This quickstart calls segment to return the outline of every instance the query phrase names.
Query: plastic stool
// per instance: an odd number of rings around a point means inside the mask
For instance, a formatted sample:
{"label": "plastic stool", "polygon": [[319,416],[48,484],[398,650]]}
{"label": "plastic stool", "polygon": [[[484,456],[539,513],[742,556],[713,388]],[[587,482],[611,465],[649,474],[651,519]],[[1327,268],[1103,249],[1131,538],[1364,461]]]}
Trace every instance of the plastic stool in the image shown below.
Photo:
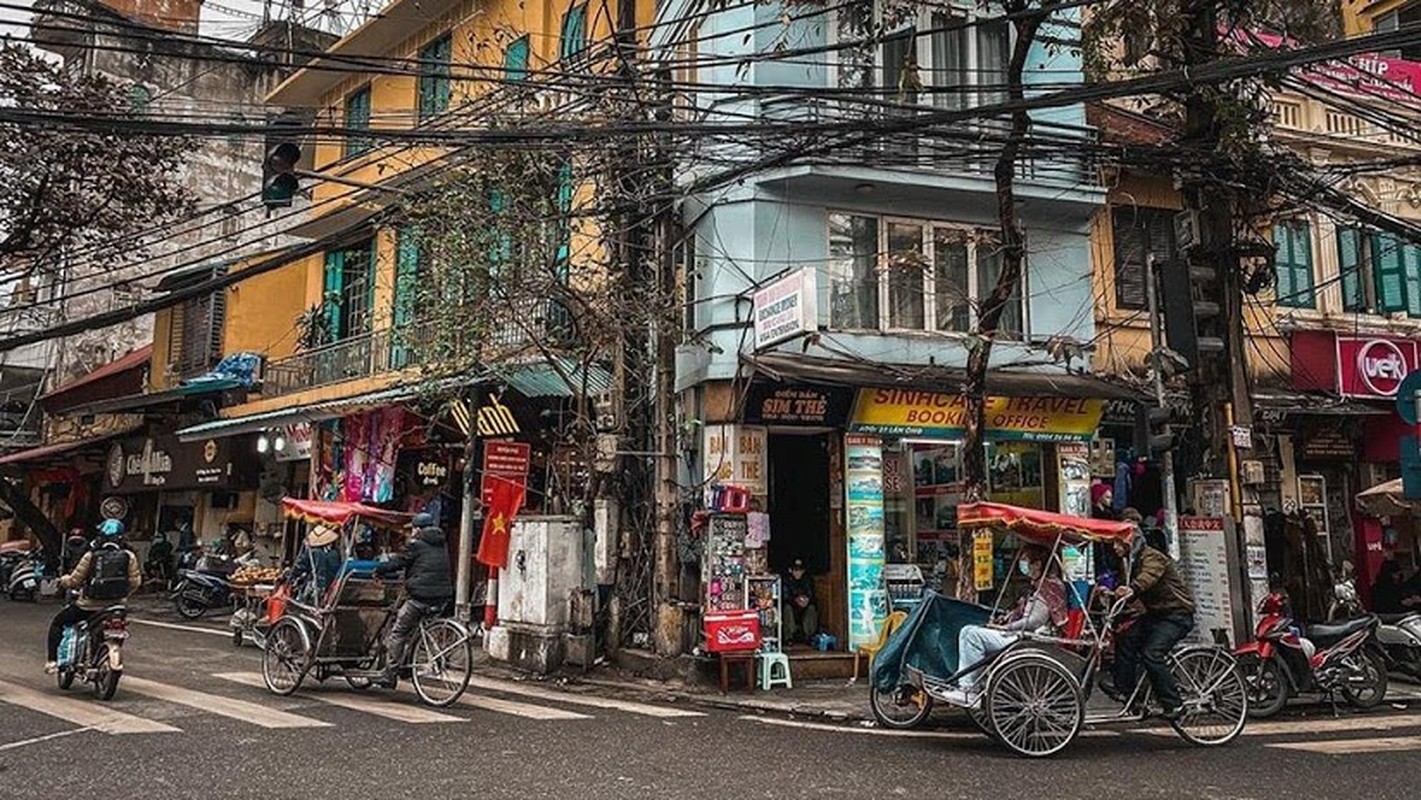
{"label": "plastic stool", "polygon": [[[783,653],[760,653],[759,657],[760,661],[760,688],[767,691],[778,685],[782,685],[787,688],[792,688],[792,682],[789,657]],[[776,672],[777,667],[782,670],[782,674],[777,677]]]}

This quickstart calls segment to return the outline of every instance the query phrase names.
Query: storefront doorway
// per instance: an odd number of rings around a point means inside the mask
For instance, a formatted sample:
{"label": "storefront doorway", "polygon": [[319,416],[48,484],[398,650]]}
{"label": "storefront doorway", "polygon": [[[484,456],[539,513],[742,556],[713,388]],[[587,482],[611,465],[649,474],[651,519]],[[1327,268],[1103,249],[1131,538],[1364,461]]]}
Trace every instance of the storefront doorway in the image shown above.
{"label": "storefront doorway", "polygon": [[770,569],[782,575],[795,558],[802,559],[811,575],[826,575],[831,569],[830,508],[829,440],[827,434],[772,433],[768,437],[770,478],[768,510],[775,522],[768,548]]}

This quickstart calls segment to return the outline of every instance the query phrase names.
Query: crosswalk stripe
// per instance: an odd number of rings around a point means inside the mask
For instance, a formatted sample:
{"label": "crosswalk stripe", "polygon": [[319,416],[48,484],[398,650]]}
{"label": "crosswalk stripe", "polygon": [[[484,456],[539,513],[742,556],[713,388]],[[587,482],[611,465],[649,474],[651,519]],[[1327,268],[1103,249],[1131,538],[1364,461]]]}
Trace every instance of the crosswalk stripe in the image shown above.
{"label": "crosswalk stripe", "polygon": [[[401,722],[416,724],[466,722],[463,718],[436,712],[420,707],[389,702],[385,700],[361,697],[356,695],[316,690],[302,693],[301,697],[314,699],[324,703]],[[265,683],[258,673],[222,673],[213,677],[246,685],[265,688]]]}
{"label": "crosswalk stripe", "polygon": [[[566,710],[528,704],[484,696],[465,693],[458,702],[463,705],[488,711],[543,721],[589,719],[588,715]],[[412,688],[404,690],[412,692]]]}
{"label": "crosswalk stripe", "polygon": [[218,636],[229,640],[232,635],[232,630],[222,630],[205,626],[178,624],[130,617],[129,621],[135,624],[175,630],[200,633]]}
{"label": "crosswalk stripe", "polygon": [[1412,714],[1408,715],[1377,715],[1344,717],[1331,719],[1291,720],[1245,724],[1244,735],[1261,736],[1287,734],[1331,733],[1370,730],[1383,731],[1415,726],[1421,726],[1421,715]]}
{"label": "crosswalk stripe", "polygon": [[180,733],[178,728],[107,708],[93,701],[67,698],[43,693],[24,686],[0,681],[0,701],[64,720],[80,726],[110,734]]}
{"label": "crosswalk stripe", "polygon": [[703,712],[640,703],[552,690],[523,684],[475,676],[470,682],[470,686],[488,691],[494,691],[550,701],[597,708],[617,710],[650,717],[667,719],[706,716]]}
{"label": "crosswalk stripe", "polygon": [[1421,749],[1421,736],[1409,737],[1382,737],[1362,739],[1345,739],[1299,742],[1275,743],[1264,745],[1269,748],[1337,755],[1378,752],[1397,752]]}
{"label": "crosswalk stripe", "polygon": [[321,727],[331,727],[329,723],[277,710],[252,702],[205,693],[138,678],[125,678],[124,687],[129,690],[146,696],[272,729]]}

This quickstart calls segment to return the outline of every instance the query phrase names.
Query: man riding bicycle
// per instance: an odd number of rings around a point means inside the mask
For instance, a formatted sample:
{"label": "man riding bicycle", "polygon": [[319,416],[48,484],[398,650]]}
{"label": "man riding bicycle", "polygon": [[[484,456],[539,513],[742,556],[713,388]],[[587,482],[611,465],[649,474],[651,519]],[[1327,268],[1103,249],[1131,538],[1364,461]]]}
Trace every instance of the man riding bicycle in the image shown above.
{"label": "man riding bicycle", "polygon": [[408,598],[398,611],[386,639],[386,659],[384,675],[377,685],[395,689],[409,639],[426,614],[438,612],[446,606],[454,594],[445,535],[432,515],[422,513],[415,516],[411,522],[411,537],[403,553],[378,566],[375,573],[382,578],[403,571],[405,588]]}
{"label": "man riding bicycle", "polygon": [[106,519],[99,527],[99,537],[90,549],[81,556],[73,570],[59,579],[60,588],[79,590],[78,599],[60,609],[48,628],[46,673],[58,671],[58,652],[65,628],[83,621],[108,606],[124,604],[130,594],[141,586],[143,578],[138,557],[123,546],[124,525],[118,519]]}
{"label": "man riding bicycle", "polygon": [[1195,605],[1188,588],[1170,556],[1147,545],[1143,534],[1137,529],[1129,541],[1114,540],[1114,553],[1123,560],[1128,556],[1129,582],[1115,589],[1116,596],[1123,599],[1136,599],[1144,608],[1144,614],[1116,639],[1115,685],[1118,691],[1128,693],[1135,688],[1141,663],[1149,676],[1166,719],[1177,717],[1181,710],[1182,700],[1167,659],[1172,649],[1193,630]]}

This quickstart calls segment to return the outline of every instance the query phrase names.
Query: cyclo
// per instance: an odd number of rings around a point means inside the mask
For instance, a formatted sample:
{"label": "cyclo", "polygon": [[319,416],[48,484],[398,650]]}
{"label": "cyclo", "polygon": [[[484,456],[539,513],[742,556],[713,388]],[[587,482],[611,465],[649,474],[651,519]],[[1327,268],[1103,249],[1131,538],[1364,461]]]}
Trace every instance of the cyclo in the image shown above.
{"label": "cyclo", "polygon": [[[1095,614],[1077,586],[1067,579],[1067,591],[1077,599],[1066,630],[1059,637],[1023,633],[1006,648],[972,664],[958,664],[958,634],[966,624],[984,624],[1000,610],[1005,584],[992,608],[929,594],[899,626],[875,657],[869,698],[875,718],[887,728],[912,728],[924,723],[937,702],[956,705],[950,692],[962,676],[976,672],[976,683],[983,688],[979,703],[966,710],[975,724],[991,738],[1023,756],[1048,757],[1067,747],[1086,724],[1137,723],[1155,714],[1151,684],[1143,672],[1134,687],[1118,687],[1117,694],[1129,694],[1098,712],[1087,712],[1119,625],[1125,624],[1126,600],[1113,600],[1103,612]],[[1234,740],[1242,731],[1248,714],[1248,688],[1231,652],[1221,645],[1181,644],[1168,656],[1183,702],[1182,712],[1169,723],[1184,740],[1199,746],[1219,746]],[[1071,548],[1088,556],[1090,544],[1130,538],[1134,526],[989,503],[960,505],[957,524],[962,531],[1014,535],[1017,541],[1044,547],[1066,577],[1072,573],[1062,555]]]}
{"label": "cyclo", "polygon": [[[319,682],[340,675],[352,689],[365,690],[381,677],[385,662],[384,635],[393,621],[401,584],[375,578],[372,565],[352,561],[354,541],[361,529],[372,528],[389,541],[413,518],[409,515],[357,504],[285,498],[282,511],[288,518],[335,527],[340,531],[343,560],[340,574],[321,597],[305,599],[289,598],[267,636],[262,665],[263,679],[269,691],[286,696],[296,691],[308,675]],[[429,615],[420,622],[409,648],[404,666],[410,669],[413,687],[424,704],[444,707],[460,699],[471,678],[474,659],[472,636],[467,627],[446,615]]]}

